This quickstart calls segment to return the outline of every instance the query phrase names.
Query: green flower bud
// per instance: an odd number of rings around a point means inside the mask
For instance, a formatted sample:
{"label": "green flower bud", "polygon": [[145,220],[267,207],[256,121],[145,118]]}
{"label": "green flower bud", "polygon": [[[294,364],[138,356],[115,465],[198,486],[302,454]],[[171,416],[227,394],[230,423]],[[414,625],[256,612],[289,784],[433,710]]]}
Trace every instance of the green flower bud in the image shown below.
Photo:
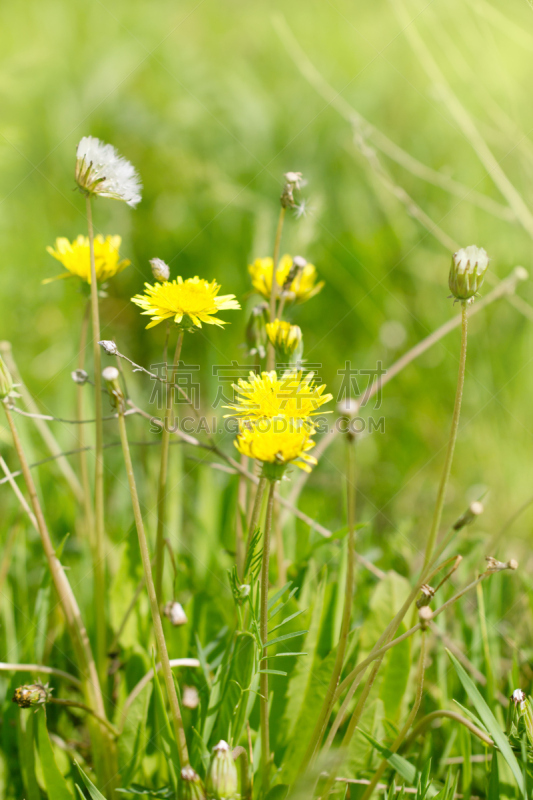
{"label": "green flower bud", "polygon": [[230,746],[222,739],[213,749],[214,751],[206,781],[208,800],[237,800],[240,796],[238,793],[238,775],[237,770]]}
{"label": "green flower bud", "polygon": [[179,795],[180,800],[206,800],[205,790],[201,778],[190,765],[185,767],[181,771],[181,777]]}
{"label": "green flower bud", "polygon": [[454,297],[459,300],[464,301],[471,300],[482,286],[489,261],[488,255],[484,249],[471,245],[456,252],[452,257],[452,262],[449,277],[449,287]]}
{"label": "green flower bud", "polygon": [[37,707],[46,704],[50,699],[52,690],[50,689],[48,684],[44,685],[37,683],[38,684],[26,685],[16,688],[12,701],[17,704],[20,708],[24,708]]}
{"label": "green flower bud", "polygon": [[291,362],[300,360],[302,353],[302,332],[299,326],[292,325],[288,322],[276,319],[272,322],[266,324],[266,332],[269,340],[275,348],[276,353],[276,357],[279,361],[292,363]]}
{"label": "green flower bud", "polygon": [[14,387],[13,381],[10,373],[1,356],[0,357],[0,399],[4,399],[10,395]]}

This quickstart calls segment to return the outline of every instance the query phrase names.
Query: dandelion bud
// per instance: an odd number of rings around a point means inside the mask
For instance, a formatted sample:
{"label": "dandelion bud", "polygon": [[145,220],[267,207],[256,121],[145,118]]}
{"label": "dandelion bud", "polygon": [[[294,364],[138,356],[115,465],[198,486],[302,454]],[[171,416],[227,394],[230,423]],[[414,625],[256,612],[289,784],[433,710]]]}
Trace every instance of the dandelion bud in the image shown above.
{"label": "dandelion bud", "polygon": [[12,378],[10,373],[1,356],[0,357],[0,399],[4,400],[6,398],[10,395],[13,390],[14,386]]}
{"label": "dandelion bud", "polygon": [[89,378],[88,373],[82,369],[78,369],[70,373],[73,381],[77,384],[82,385],[88,382]]}
{"label": "dandelion bud", "polygon": [[170,601],[164,606],[163,613],[169,619],[172,625],[176,627],[187,624],[188,620],[183,608],[179,602],[174,601]]}
{"label": "dandelion bud", "polygon": [[485,249],[472,245],[455,252],[452,257],[452,262],[449,277],[449,288],[456,299],[467,302],[475,296],[482,285],[489,262],[488,256]]}
{"label": "dandelion bud", "polygon": [[97,342],[104,350],[107,354],[112,355],[118,355],[118,350],[116,345],[114,341],[108,340],[104,340]]}
{"label": "dandelion bud", "polygon": [[192,709],[198,708],[199,703],[199,695],[197,689],[194,687],[188,686],[184,686],[182,694],[182,705],[187,708]]}
{"label": "dandelion bud", "polygon": [[47,703],[51,696],[52,689],[50,689],[48,684],[45,685],[38,683],[30,685],[25,685],[16,688],[12,701],[22,708],[38,707]]}
{"label": "dandelion bud", "polygon": [[151,266],[154,279],[163,283],[169,280],[170,276],[170,269],[168,265],[161,259],[157,258],[152,258],[149,262]]}
{"label": "dandelion bud", "polygon": [[522,711],[525,709],[526,699],[526,694],[521,689],[517,689],[513,691],[510,699],[518,709]]}
{"label": "dandelion bud", "polygon": [[222,740],[213,748],[214,753],[212,758],[207,777],[206,785],[208,796],[214,800],[237,800],[238,794],[238,778],[237,769],[233,757],[231,749],[227,742]]}
{"label": "dandelion bud", "polygon": [[422,607],[429,606],[435,594],[435,588],[425,584],[421,586],[421,597],[417,600],[416,605],[418,609],[421,609]]}
{"label": "dandelion bud", "polygon": [[433,613],[430,608],[426,604],[419,609],[419,621],[421,628],[423,631],[427,630],[431,621],[433,617]]}
{"label": "dandelion bud", "polygon": [[478,501],[474,501],[469,507],[465,513],[457,520],[453,527],[453,529],[457,531],[470,524],[475,520],[475,518],[483,513],[484,509],[483,505]]}
{"label": "dandelion bud", "polygon": [[202,781],[200,777],[191,766],[188,765],[181,770],[181,778],[179,794],[180,800],[206,800],[206,793]]}
{"label": "dandelion bud", "polygon": [[276,355],[282,362],[294,356],[293,360],[297,360],[301,357],[302,349],[302,332],[299,326],[292,325],[288,322],[276,319],[272,322],[266,324],[266,332],[269,340],[276,350]]}
{"label": "dandelion bud", "polygon": [[118,380],[119,376],[119,372],[117,368],[110,366],[105,368],[102,372],[102,377],[105,381],[109,383],[113,383]]}

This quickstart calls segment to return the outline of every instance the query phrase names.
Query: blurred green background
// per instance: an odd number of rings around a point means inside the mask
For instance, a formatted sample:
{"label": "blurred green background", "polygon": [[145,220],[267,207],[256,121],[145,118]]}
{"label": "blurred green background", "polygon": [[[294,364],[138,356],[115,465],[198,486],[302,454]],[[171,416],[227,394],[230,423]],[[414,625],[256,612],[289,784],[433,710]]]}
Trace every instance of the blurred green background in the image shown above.
{"label": "blurred green background", "polygon": [[[0,76],[0,337],[11,340],[20,368],[44,410],[66,418],[74,416],[75,387],[69,376],[75,362],[84,298],[76,279],[41,286],[41,280],[62,270],[44,249],[58,237],[86,233],[83,198],[74,189],[74,158],[77,141],[88,133],[110,142],[138,168],[144,184],[143,201],[135,212],[118,202],[99,199],[93,207],[98,232],[123,236],[122,253],[133,265],[112,281],[101,307],[103,337],[115,339],[121,350],[146,366],[160,359],[164,329],[145,332],[143,318],[129,300],[151,276],[148,259],[157,255],[171,264],[172,274],[217,278],[224,293],[236,293],[246,311],[224,315],[231,323],[225,331],[207,327],[186,342],[185,358],[203,366],[205,406],[216,393],[210,365],[243,358],[244,328],[253,303],[246,266],[253,258],[271,254],[284,171],[303,172],[308,213],[299,220],[289,213],[281,251],[307,256],[327,283],[321,295],[289,312],[305,333],[305,357],[323,365],[321,375],[335,396],[343,379],[337,374],[347,361],[360,370],[388,364],[458,311],[448,298],[447,279],[451,248],[431,232],[434,223],[454,242],[486,247],[494,276],[504,278],[517,263],[529,268],[533,238],[515,221],[443,94],[405,35],[416,28],[480,134],[528,206],[533,200],[533,109],[530,101],[533,13],[526,1],[482,0],[409,0],[407,29],[387,0],[290,3],[236,0],[144,1],[27,0],[24,4],[4,3],[0,11],[2,70]],[[454,519],[471,500],[488,491],[483,530],[492,535],[531,492],[532,317],[501,300],[472,320],[464,408],[446,519]],[[385,416],[385,432],[371,435],[359,447],[360,480],[359,517],[371,523],[362,535],[366,552],[386,549],[392,566],[412,559],[427,530],[447,438],[457,372],[459,336],[457,330],[387,386],[378,416]],[[340,448],[332,448],[312,476],[301,507],[332,529],[346,524],[339,480]],[[423,164],[465,186],[463,198],[420,178],[379,152],[379,131]],[[504,557],[525,555],[533,513],[525,513],[513,533],[490,554]],[[472,203],[472,189],[497,202],[496,216]],[[76,445],[71,427],[58,425],[53,429],[66,449]],[[135,376],[131,381],[137,397],[147,402],[151,387]],[[528,282],[518,290],[532,304],[533,290]],[[65,503],[60,489],[50,482],[50,497]],[[356,110],[374,127],[355,125]],[[418,221],[414,203],[427,217],[425,226]],[[14,463],[4,429],[5,457]],[[151,436],[139,422],[139,438]],[[322,77],[313,76],[307,57]]]}

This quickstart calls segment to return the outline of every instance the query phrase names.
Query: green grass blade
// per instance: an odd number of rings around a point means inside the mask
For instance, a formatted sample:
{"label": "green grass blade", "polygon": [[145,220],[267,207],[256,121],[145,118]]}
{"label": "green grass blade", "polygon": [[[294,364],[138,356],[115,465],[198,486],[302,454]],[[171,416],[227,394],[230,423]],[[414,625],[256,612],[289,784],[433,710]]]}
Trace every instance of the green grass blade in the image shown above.
{"label": "green grass blade", "polygon": [[73,800],[73,796],[66,782],[57,765],[48,733],[46,723],[46,715],[44,707],[38,712],[37,733],[38,750],[40,758],[45,786],[50,799],[57,800]]}

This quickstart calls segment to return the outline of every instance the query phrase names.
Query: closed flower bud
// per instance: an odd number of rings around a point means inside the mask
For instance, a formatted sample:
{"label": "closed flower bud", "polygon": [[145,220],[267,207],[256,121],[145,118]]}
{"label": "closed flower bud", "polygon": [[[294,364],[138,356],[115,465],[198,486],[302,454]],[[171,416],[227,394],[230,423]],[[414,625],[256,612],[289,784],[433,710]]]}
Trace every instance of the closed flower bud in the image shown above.
{"label": "closed flower bud", "polygon": [[8,397],[11,393],[14,387],[13,381],[10,373],[1,356],[0,357],[0,399],[4,399]]}
{"label": "closed flower bud", "polygon": [[171,624],[175,627],[185,625],[188,621],[187,617],[181,604],[175,601],[169,601],[164,607],[163,612],[166,617],[170,620]]}
{"label": "closed flower bud", "polygon": [[168,265],[161,259],[157,258],[153,258],[149,262],[151,266],[154,279],[163,283],[169,280],[170,276],[170,269]]}
{"label": "closed flower bud", "polygon": [[112,355],[118,355],[118,350],[116,345],[114,341],[108,340],[103,340],[98,342],[98,343],[104,350],[107,354]]}
{"label": "closed flower bud", "polygon": [[70,373],[73,381],[77,384],[82,385],[86,383],[89,379],[88,373],[82,369],[78,369]]}
{"label": "closed flower bud", "polygon": [[48,684],[44,685],[37,683],[30,685],[26,685],[16,688],[12,701],[17,704],[20,708],[24,708],[37,707],[46,704],[49,700],[52,692]]}
{"label": "closed flower bud", "polygon": [[484,278],[489,262],[488,256],[485,249],[472,245],[455,252],[452,257],[452,262],[449,277],[449,288],[456,299],[463,301],[471,300],[482,286]]}
{"label": "closed flower bud", "polygon": [[470,524],[479,516],[483,513],[484,509],[482,503],[478,501],[473,501],[470,505],[466,512],[457,520],[453,527],[453,529],[457,531]]}
{"label": "closed flower bud", "polygon": [[435,594],[435,588],[425,584],[420,587],[421,589],[421,594],[420,598],[416,601],[416,606],[420,609],[425,606],[429,606]]}
{"label": "closed flower bud", "polygon": [[201,778],[192,767],[186,766],[181,771],[181,778],[179,790],[179,800],[206,800],[206,793]]}
{"label": "closed flower bud", "polygon": [[418,613],[420,626],[423,631],[427,630],[429,624],[433,618],[433,613],[430,608],[426,604],[420,608]]}
{"label": "closed flower bud", "polygon": [[209,769],[206,783],[207,793],[209,800],[235,800],[239,797],[238,792],[238,777],[237,770],[231,749],[227,742],[222,740],[214,747],[214,751]]}

